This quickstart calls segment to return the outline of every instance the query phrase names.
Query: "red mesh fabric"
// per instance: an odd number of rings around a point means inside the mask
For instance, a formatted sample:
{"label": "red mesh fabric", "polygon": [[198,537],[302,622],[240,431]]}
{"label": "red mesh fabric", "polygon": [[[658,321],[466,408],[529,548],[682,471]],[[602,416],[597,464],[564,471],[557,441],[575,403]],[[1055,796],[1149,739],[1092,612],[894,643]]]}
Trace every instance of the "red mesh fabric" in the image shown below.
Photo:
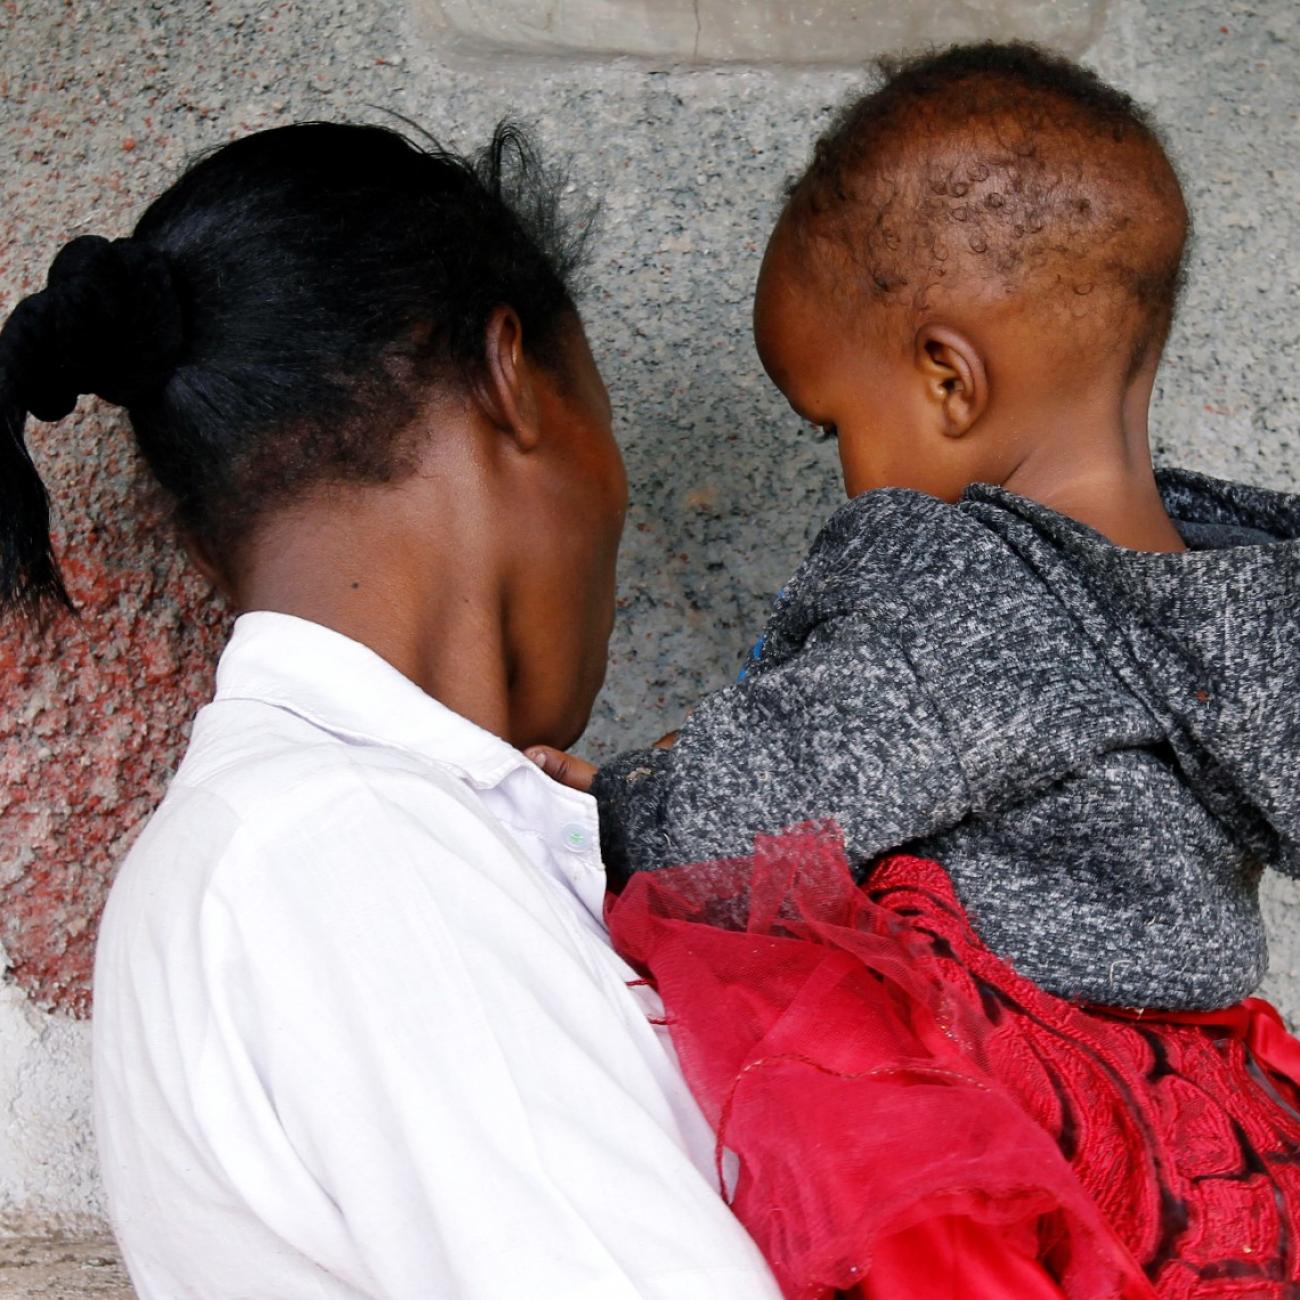
{"label": "red mesh fabric", "polygon": [[1296,1228],[1300,1217],[1300,1047],[1267,1005],[1254,999],[1221,1013],[1151,1017],[1077,1007],[1046,994],[982,946],[939,865],[903,856],[883,861],[862,890],[853,884],[834,830],[807,828],[757,842],[754,858],[639,874],[608,910],[614,942],[659,988],[687,1080],[725,1145],[739,1157],[731,1200],[791,1299],[812,1300],[840,1293],[877,1300],[1192,1297],[1300,1297]]}

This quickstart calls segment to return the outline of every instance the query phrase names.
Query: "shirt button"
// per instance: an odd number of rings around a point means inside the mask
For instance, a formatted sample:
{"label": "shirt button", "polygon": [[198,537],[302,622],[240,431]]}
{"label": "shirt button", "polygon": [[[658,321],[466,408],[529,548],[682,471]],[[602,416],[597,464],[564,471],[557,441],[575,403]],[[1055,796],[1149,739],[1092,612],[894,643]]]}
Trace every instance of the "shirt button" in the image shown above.
{"label": "shirt button", "polygon": [[566,848],[575,853],[584,851],[589,847],[590,837],[586,829],[577,823],[569,823],[562,829],[562,836],[563,842]]}

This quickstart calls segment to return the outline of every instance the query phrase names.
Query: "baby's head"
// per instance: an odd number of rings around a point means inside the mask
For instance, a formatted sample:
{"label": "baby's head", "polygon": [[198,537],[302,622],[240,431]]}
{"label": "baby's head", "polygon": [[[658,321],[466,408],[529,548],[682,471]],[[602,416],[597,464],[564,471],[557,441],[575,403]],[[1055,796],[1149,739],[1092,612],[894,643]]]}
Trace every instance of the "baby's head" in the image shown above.
{"label": "baby's head", "polygon": [[755,303],[755,334],[763,365],[800,415],[838,434],[849,494],[882,486],[910,486],[952,501],[973,481],[1006,483],[1029,466],[1146,453],[1146,407],[1178,293],[1189,220],[1177,178],[1150,120],[1130,98],[1064,58],[1024,44],[962,46],[885,66],[883,85],[844,109],[817,145],[811,166],[794,184],[766,254]]}

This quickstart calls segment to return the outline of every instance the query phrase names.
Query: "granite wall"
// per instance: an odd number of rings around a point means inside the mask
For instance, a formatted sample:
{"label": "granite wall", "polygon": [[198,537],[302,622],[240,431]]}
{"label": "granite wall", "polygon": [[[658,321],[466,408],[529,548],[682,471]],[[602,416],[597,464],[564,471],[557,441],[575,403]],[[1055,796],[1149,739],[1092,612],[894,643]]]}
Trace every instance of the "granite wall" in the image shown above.
{"label": "granite wall", "polygon": [[[738,67],[678,69],[648,61],[464,59],[441,47],[424,17],[398,0],[5,0],[0,5],[0,310],[40,285],[53,252],[77,233],[119,234],[194,152],[259,127],[305,118],[416,119],[453,144],[473,145],[507,111],[536,122],[551,151],[571,156],[575,187],[602,195],[605,215],[583,310],[617,409],[633,496],[610,678],[586,743],[594,756],[665,732],[701,691],[730,679],[770,600],[838,495],[833,448],[813,441],[765,381],[748,338],[749,297],[784,177],[799,167],[832,106],[864,79],[857,70]],[[7,959],[0,1008],[0,1226],[98,1215],[86,1122],[85,1035],[95,920],[116,863],[165,787],[224,635],[227,615],[179,559],[162,510],[144,487],[121,418],[87,402],[65,423],[33,428],[30,442],[53,491],[70,585],[84,612],[38,637],[10,628],[0,633],[0,936]],[[1300,137],[1294,89],[1300,81],[1300,9],[1288,0],[1112,0],[1084,57],[1157,109],[1186,182],[1198,225],[1191,283],[1161,379],[1154,423],[1160,457],[1199,469],[1300,490],[1295,293],[1300,245]],[[1300,895],[1276,881],[1267,890],[1275,960],[1268,988],[1293,1018],[1300,1014],[1300,946],[1291,941]]]}

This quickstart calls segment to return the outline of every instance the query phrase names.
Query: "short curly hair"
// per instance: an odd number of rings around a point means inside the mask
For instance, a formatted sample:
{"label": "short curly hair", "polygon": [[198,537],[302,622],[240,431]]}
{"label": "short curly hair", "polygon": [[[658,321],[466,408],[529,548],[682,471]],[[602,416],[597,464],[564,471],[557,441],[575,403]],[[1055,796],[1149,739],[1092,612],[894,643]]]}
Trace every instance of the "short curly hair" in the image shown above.
{"label": "short curly hair", "polygon": [[[853,271],[846,282],[855,294],[924,308],[934,294],[960,284],[1034,293],[1082,318],[1106,323],[1110,338],[1127,336],[1135,369],[1168,335],[1182,282],[1190,221],[1179,183],[1152,119],[1133,99],[1071,60],[1028,43],[984,42],[880,61],[881,84],[843,108],[817,143],[810,165],[788,188],[789,215],[806,234],[838,251]],[[1114,334],[1117,312],[1127,319],[1124,334]]]}

